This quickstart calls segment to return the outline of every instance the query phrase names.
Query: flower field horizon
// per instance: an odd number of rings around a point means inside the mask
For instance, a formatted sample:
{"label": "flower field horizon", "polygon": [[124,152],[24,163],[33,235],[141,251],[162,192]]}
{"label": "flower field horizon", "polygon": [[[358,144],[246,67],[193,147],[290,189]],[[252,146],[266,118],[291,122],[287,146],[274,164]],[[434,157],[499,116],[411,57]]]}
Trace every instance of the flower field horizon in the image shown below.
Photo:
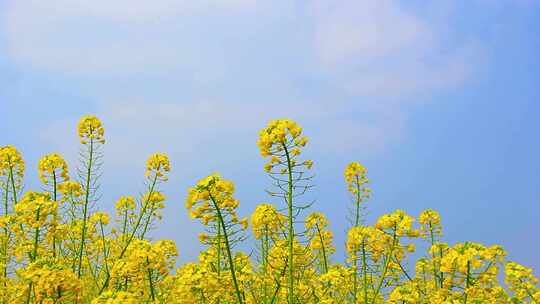
{"label": "flower field horizon", "polygon": [[[153,238],[151,232],[159,229],[165,206],[170,203],[163,188],[175,170],[165,153],[153,153],[147,159],[140,195],[125,195],[117,198],[114,213],[103,212],[101,179],[107,134],[106,128],[98,117],[88,114],[80,119],[77,128],[79,140],[79,162],[71,165],[58,153],[45,154],[38,162],[39,189],[24,189],[26,166],[23,154],[12,144],[0,146],[0,268],[0,303],[85,303],[272,304],[292,304],[465,303],[540,303],[540,287],[532,269],[508,258],[505,248],[496,244],[482,244],[466,239],[454,244],[446,243],[441,214],[431,208],[410,215],[405,208],[381,215],[372,224],[366,221],[366,212],[370,207],[371,190],[368,170],[361,161],[352,159],[343,170],[343,190],[349,194],[349,200],[335,204],[343,211],[343,221],[348,223],[345,244],[336,243],[325,213],[314,211],[317,203],[305,198],[316,184],[312,169],[317,163],[304,151],[310,140],[298,123],[289,119],[275,119],[262,126],[256,144],[266,164],[260,169],[267,174],[267,199],[256,206],[251,214],[240,213],[235,183],[219,173],[209,171],[207,176],[191,182],[185,193],[185,212],[204,228],[197,236],[203,248],[197,260],[178,265],[177,259],[182,253],[182,245],[172,240]],[[339,246],[344,247],[345,258],[335,255]]]}

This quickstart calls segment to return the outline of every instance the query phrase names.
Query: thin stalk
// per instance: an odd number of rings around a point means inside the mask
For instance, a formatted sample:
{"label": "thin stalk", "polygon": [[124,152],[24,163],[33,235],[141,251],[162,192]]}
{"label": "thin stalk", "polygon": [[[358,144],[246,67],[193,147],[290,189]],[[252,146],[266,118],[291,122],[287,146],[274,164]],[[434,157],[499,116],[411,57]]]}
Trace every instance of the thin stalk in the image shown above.
{"label": "thin stalk", "polygon": [[[274,304],[277,299],[277,297],[278,293],[281,288],[281,280],[276,280],[276,285],[277,285],[272,298],[270,304]],[[280,275],[281,278],[285,273],[287,271],[288,263],[286,263],[286,264]]]}
{"label": "thin stalk", "polygon": [[358,266],[357,251],[356,246],[354,246],[353,251],[353,256],[354,254],[353,261],[353,270],[354,268],[353,277],[353,298],[354,302],[352,303],[357,303],[357,299],[358,279]]}
{"label": "thin stalk", "polygon": [[[221,223],[219,220],[217,223],[218,227],[217,240],[217,255],[216,266],[218,277],[218,279],[220,279],[221,271],[221,250],[222,252],[221,245],[221,232],[222,234],[221,226],[222,228]],[[219,300],[218,298],[218,302],[219,304]]]}
{"label": "thin stalk", "polygon": [[396,227],[394,227],[393,241],[392,244],[390,251],[387,258],[385,260],[382,273],[374,293],[373,299],[372,303],[375,303],[377,297],[383,284],[386,273],[388,269],[389,265],[394,249],[397,238],[396,237]]}
{"label": "thin stalk", "polygon": [[213,197],[214,196],[210,195],[211,201],[212,201],[217,213],[218,217],[219,220],[223,228],[223,235],[226,247],[228,257],[229,265],[230,270],[234,285],[238,301],[239,304],[243,304],[243,300],[241,294],[238,284],[235,272],[234,265],[232,258],[228,236],[223,217],[220,209],[217,203]]}
{"label": "thin stalk", "polygon": [[91,276],[96,287],[97,288],[99,288],[99,284],[97,276],[98,274],[97,275],[98,269],[97,271],[98,265],[96,265],[96,269],[94,269],[90,260],[89,258],[88,260],[88,269]]}
{"label": "thin stalk", "polygon": [[[151,294],[152,301],[155,301],[155,295],[153,283],[152,278],[151,269],[149,269],[147,270],[149,282],[149,286]],[[147,264],[149,264],[149,260],[147,256]]]}
{"label": "thin stalk", "polygon": [[29,284],[29,288],[26,300],[26,304],[29,304],[31,299],[33,287],[33,282],[30,282]]}
{"label": "thin stalk", "polygon": [[328,271],[328,264],[326,250],[325,245],[323,241],[322,233],[321,232],[318,224],[316,224],[316,226],[320,242],[321,242],[323,259],[323,273],[327,273]]}
{"label": "thin stalk", "polygon": [[[437,268],[435,260],[435,256],[434,252],[432,256],[433,264],[433,270],[435,286],[437,288],[439,287],[440,283],[438,280],[439,279],[438,276]],[[434,235],[433,228],[431,223],[429,223],[430,232],[431,246],[433,248],[435,241]]]}
{"label": "thin stalk", "polygon": [[[37,253],[39,241],[40,227],[39,229],[39,226],[35,228],[35,229],[33,249],[31,257],[31,261],[33,262],[35,261],[37,257]],[[36,213],[36,222],[39,222],[40,216],[40,212],[41,206],[39,206]]]}
{"label": "thin stalk", "polygon": [[[37,257],[37,250],[39,239],[39,226],[35,228],[35,234],[34,238],[33,251],[31,255],[30,256],[31,262],[35,261]],[[29,282],[29,292],[26,301],[27,304],[30,303],[31,297],[31,291],[33,286],[33,282]],[[39,220],[40,214],[40,207],[38,207],[36,214],[36,222],[40,221]]]}
{"label": "thin stalk", "polygon": [[[156,208],[155,209],[155,204],[152,204],[149,214],[144,225],[143,231],[141,232],[140,239],[144,239],[144,237],[146,233],[150,222],[152,218],[152,214],[153,214]],[[154,180],[154,182],[154,186],[157,181],[157,177],[158,175],[156,172]],[[150,197],[152,193],[149,193],[148,195],[147,204],[150,202]],[[157,171],[159,171],[160,167],[158,165]],[[153,192],[153,188],[152,186],[152,190]]]}
{"label": "thin stalk", "polygon": [[395,262],[400,268],[400,269],[402,272],[406,277],[409,281],[413,281],[412,277],[410,276],[399,260],[396,257]]}
{"label": "thin stalk", "polygon": [[81,243],[79,248],[78,257],[78,270],[77,274],[79,279],[81,277],[82,267],[82,258],[84,250],[87,226],[87,219],[88,207],[90,195],[90,183],[92,170],[93,160],[94,147],[94,143],[93,139],[90,139],[89,162],[87,168],[86,182],[85,193],[85,197],[83,213],[83,224],[81,236]]}
{"label": "thin stalk", "polygon": [[104,258],[105,270],[107,275],[109,274],[108,261],[108,255],[106,245],[105,235],[104,232],[103,223],[100,219],[100,229],[103,246],[103,252]]}
{"label": "thin stalk", "polygon": [[126,238],[125,237],[127,226],[128,216],[128,212],[127,208],[124,212],[123,222],[122,227],[122,238]]}
{"label": "thin stalk", "polygon": [[[4,232],[6,236],[6,240],[5,240],[3,253],[4,255],[4,264],[3,275],[5,279],[7,276],[9,260],[9,253],[8,255],[9,244],[11,237],[11,231],[7,226],[5,227],[4,228]],[[9,186],[7,182],[5,185],[4,212],[4,216],[6,216],[7,218],[8,212]],[[6,280],[3,285],[6,286]]]}
{"label": "thin stalk", "polygon": [[[157,182],[157,174],[156,172],[152,181],[148,194],[148,196],[145,202],[143,202],[143,206],[135,225],[122,250],[118,258],[119,259],[123,258],[124,255],[131,242],[135,236],[136,232],[138,229],[142,219],[146,211],[147,206],[150,198],[154,190],[155,186]],[[110,281],[110,274],[107,274],[103,285],[99,292],[99,296],[103,292],[108,285]]]}
{"label": "thin stalk", "polygon": [[364,297],[364,303],[368,304],[368,296],[367,269],[367,262],[365,246],[365,239],[363,239],[362,244],[362,261],[363,275],[364,287],[363,285]]}
{"label": "thin stalk", "polygon": [[[221,280],[221,250],[222,252],[221,245],[221,223],[219,220],[217,223],[218,228],[217,239],[217,253],[216,268],[217,272],[218,280]],[[217,304],[220,304],[221,300],[219,297],[217,300]]]}
{"label": "thin stalk", "polygon": [[[357,301],[358,285],[358,260],[356,256],[357,252],[356,248],[354,248],[354,254],[355,256],[353,260],[354,275],[353,280],[353,293],[354,303],[358,302]],[[360,177],[356,176],[356,182],[357,180],[356,187],[357,189],[355,207],[355,218],[354,227],[358,227],[360,224],[360,197],[359,178]],[[367,303],[367,300],[364,302]]]}
{"label": "thin stalk", "polygon": [[467,266],[466,283],[465,293],[464,304],[468,303],[467,302],[468,296],[467,290],[469,287],[471,282],[469,281],[471,280],[470,275],[470,270],[471,272],[470,265],[470,261],[467,261]]}
{"label": "thin stalk", "polygon": [[[444,279],[444,275],[442,271],[440,271],[440,288],[443,288]],[[439,256],[442,262],[443,254],[442,247],[439,246]]]}
{"label": "thin stalk", "polygon": [[13,196],[13,205],[16,205],[18,201],[17,198],[17,193],[14,178],[13,169],[14,168],[10,167],[9,174],[9,178],[11,181]]}
{"label": "thin stalk", "polygon": [[148,230],[149,225],[152,218],[152,215],[155,211],[156,210],[155,205],[153,205],[150,210],[148,217],[146,219],[145,223],[143,227],[144,227],[140,235],[140,239],[144,239],[144,237],[146,233]]}
{"label": "thin stalk", "polygon": [[156,173],[153,180],[146,200],[143,204],[143,207],[140,214],[139,215],[136,223],[133,230],[130,235],[126,244],[121,252],[120,257],[118,258],[122,258],[125,253],[127,249],[127,248],[133,239],[141,223],[143,217],[146,212],[150,198],[154,191],[155,186],[157,181],[157,175]]}
{"label": "thin stalk", "polygon": [[[56,202],[57,200],[57,185],[56,174],[54,170],[53,171],[53,201]],[[56,234],[57,233],[53,234],[52,245],[53,257],[56,257]]]}
{"label": "thin stalk", "polygon": [[287,159],[288,177],[288,191],[287,195],[288,211],[288,249],[289,253],[288,264],[288,304],[294,304],[294,265],[293,258],[294,252],[293,243],[294,239],[293,216],[293,186],[292,167],[290,155],[286,145],[282,143],[285,153]]}
{"label": "thin stalk", "polygon": [[268,226],[266,223],[263,236],[261,240],[262,254],[262,258],[264,279],[263,283],[264,295],[265,304],[267,302],[268,298],[268,287],[266,281],[266,277],[268,265],[268,252],[269,248],[268,237]]}
{"label": "thin stalk", "polygon": [[356,198],[356,206],[355,223],[355,227],[358,227],[360,224],[360,206],[361,200],[360,195],[359,178],[360,177],[356,176],[356,181],[357,181],[356,185],[357,189]]}

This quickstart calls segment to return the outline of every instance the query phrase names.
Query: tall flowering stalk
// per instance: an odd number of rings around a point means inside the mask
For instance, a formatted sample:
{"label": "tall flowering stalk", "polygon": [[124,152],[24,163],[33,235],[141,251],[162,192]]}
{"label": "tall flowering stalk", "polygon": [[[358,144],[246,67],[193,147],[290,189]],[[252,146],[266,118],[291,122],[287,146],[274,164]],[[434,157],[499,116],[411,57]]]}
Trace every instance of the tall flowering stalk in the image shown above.
{"label": "tall flowering stalk", "polygon": [[25,163],[20,152],[12,145],[0,147],[0,190],[1,198],[3,202],[1,206],[2,210],[0,217],[0,226],[2,227],[1,248],[2,259],[0,263],[1,267],[3,282],[7,279],[9,273],[9,269],[11,261],[11,254],[10,250],[12,239],[12,221],[10,215],[18,201],[18,194],[22,187],[25,169]]}
{"label": "tall flowering stalk", "polygon": [[[222,179],[219,174],[214,174],[200,180],[196,185],[188,190],[188,195],[186,199],[186,208],[190,211],[190,215],[194,218],[200,219],[204,225],[208,225],[212,223],[216,223],[218,232],[216,242],[219,254],[221,244],[223,239],[228,261],[230,273],[232,278],[238,303],[240,304],[244,303],[244,298],[240,289],[237,277],[231,249],[234,242],[241,240],[232,237],[247,228],[247,219],[240,220],[236,212],[239,201],[233,197],[234,193],[234,184],[230,181]],[[220,262],[218,259],[218,266]]]}
{"label": "tall flowering stalk", "polygon": [[[24,258],[23,254],[27,256],[30,262],[34,262],[38,257],[38,247],[44,233],[47,229],[51,229],[56,225],[55,220],[57,213],[57,202],[52,201],[49,194],[30,191],[25,193],[21,200],[15,207],[15,213],[16,219],[22,229],[15,229],[18,244],[22,250],[19,253],[19,259]],[[47,248],[43,248],[45,251]]]}
{"label": "tall flowering stalk", "polygon": [[440,239],[442,236],[442,229],[440,216],[436,211],[429,209],[422,211],[419,217],[419,223],[421,224],[420,231],[422,237],[429,239],[433,273],[434,288],[443,288],[444,274],[440,270],[440,265],[443,254],[443,250],[445,249],[445,244],[441,244]]}
{"label": "tall flowering stalk", "polygon": [[[59,189],[59,185],[65,182],[69,181],[68,165],[59,153],[52,153],[42,157],[38,163],[38,174],[41,181],[45,186],[47,191],[51,196],[52,201],[59,202],[60,196]],[[53,233],[52,240],[52,254],[54,258],[57,253],[57,242],[56,233]]]}
{"label": "tall flowering stalk", "polygon": [[297,203],[295,200],[298,196],[303,194],[312,187],[310,182],[312,177],[306,175],[306,171],[312,167],[313,163],[311,160],[302,161],[298,159],[301,153],[301,149],[308,143],[308,138],[302,135],[302,128],[294,121],[287,119],[271,120],[266,128],[262,129],[259,134],[258,145],[262,156],[270,159],[265,166],[265,170],[273,180],[276,191],[269,191],[270,195],[281,198],[286,202],[287,224],[288,263],[287,267],[288,279],[288,303],[291,304],[295,303],[294,283],[294,253],[295,231],[294,226],[296,218],[300,211],[309,207],[309,204],[302,205]]}
{"label": "tall flowering stalk", "polygon": [[329,271],[329,257],[335,252],[335,248],[332,243],[333,235],[331,231],[327,229],[329,223],[324,214],[318,212],[314,212],[306,217],[305,226],[307,230],[306,234],[309,239],[309,247],[317,258],[319,262],[320,273],[324,274]]}
{"label": "tall flowering stalk", "polygon": [[[367,170],[364,166],[357,162],[351,162],[346,167],[344,171],[344,175],[348,191],[352,197],[353,207],[349,208],[350,212],[350,216],[349,220],[352,224],[353,227],[359,227],[362,222],[362,213],[365,208],[364,204],[369,198],[372,190],[368,187],[369,181],[367,177]],[[362,259],[352,258],[353,276],[353,289],[352,293],[353,297],[353,301],[357,302],[358,296],[358,291],[359,281],[358,274],[359,262],[361,263],[362,271],[366,277],[367,267],[367,260],[365,256],[365,250]],[[366,288],[365,276],[363,285],[364,291],[364,301],[366,301]],[[355,252],[358,248],[353,248]]]}
{"label": "tall flowering stalk", "polygon": [[369,181],[367,177],[367,169],[361,164],[357,162],[350,162],[346,167],[344,172],[345,180],[347,184],[347,189],[351,195],[353,200],[352,216],[351,220],[353,227],[361,225],[362,221],[362,212],[365,207],[364,204],[369,198],[372,190],[368,187]]}
{"label": "tall flowering stalk", "polygon": [[105,142],[104,135],[104,129],[100,120],[94,116],[89,115],[81,118],[78,125],[78,133],[80,142],[83,146],[80,152],[81,160],[81,167],[77,169],[80,182],[83,187],[84,198],[82,204],[82,223],[79,249],[77,255],[77,264],[76,266],[78,279],[81,277],[83,268],[83,258],[85,254],[85,249],[87,238],[88,221],[92,206],[95,202],[97,198],[97,193],[99,186],[99,170],[102,165],[101,161],[102,155],[100,149]]}
{"label": "tall flowering stalk", "polygon": [[[16,242],[16,254],[17,260],[22,261],[26,258],[28,265],[37,261],[39,253],[39,249],[40,242],[47,231],[52,229],[56,225],[55,220],[57,213],[57,202],[51,201],[49,193],[41,193],[30,191],[25,193],[21,200],[15,206],[15,221],[20,224],[14,229]],[[26,297],[26,303],[30,303],[33,291],[33,282],[30,280]],[[45,242],[42,242],[42,251],[46,252]]]}
{"label": "tall flowering stalk", "polygon": [[389,214],[379,217],[374,227],[385,236],[378,239],[382,242],[380,246],[383,250],[380,263],[378,258],[374,260],[378,265],[378,278],[374,281],[372,298],[371,303],[375,303],[377,299],[382,293],[384,287],[390,285],[387,283],[397,279],[403,274],[410,280],[411,278],[404,267],[402,262],[405,258],[407,252],[413,252],[415,247],[404,243],[410,239],[413,239],[419,236],[420,232],[412,226],[415,219],[401,210],[397,210]]}
{"label": "tall flowering stalk", "polygon": [[276,297],[274,292],[271,287],[273,282],[269,279],[269,275],[272,269],[272,265],[269,264],[269,254],[271,249],[279,240],[284,233],[285,225],[284,226],[285,216],[278,211],[273,205],[264,203],[257,206],[251,217],[251,222],[254,238],[260,242],[260,261],[261,281],[256,288],[260,288],[263,290],[262,295],[258,298],[259,302],[266,303],[273,303]]}
{"label": "tall flowering stalk", "polygon": [[[170,163],[168,156],[162,153],[153,153],[147,160],[145,173],[147,190],[142,196],[139,201],[138,211],[136,200],[130,196],[121,197],[116,204],[118,220],[121,226],[118,238],[120,244],[117,244],[119,252],[117,256],[111,257],[116,261],[122,261],[130,249],[133,242],[137,240],[144,240],[148,232],[156,219],[161,219],[160,211],[164,208],[165,195],[159,189],[161,184],[168,180],[168,174],[171,170]],[[106,272],[104,282],[100,289],[99,294],[103,293],[109,285],[111,276],[110,272]],[[150,282],[150,287],[152,291],[152,299],[156,298],[153,291],[152,275],[148,273],[148,278]]]}
{"label": "tall flowering stalk", "polygon": [[[9,207],[13,207],[17,203],[19,191],[21,190],[24,177],[25,167],[25,163],[20,152],[13,145],[8,145],[0,148],[0,175],[2,178],[2,182],[4,198],[4,215],[10,212]],[[11,206],[8,206],[10,202]]]}

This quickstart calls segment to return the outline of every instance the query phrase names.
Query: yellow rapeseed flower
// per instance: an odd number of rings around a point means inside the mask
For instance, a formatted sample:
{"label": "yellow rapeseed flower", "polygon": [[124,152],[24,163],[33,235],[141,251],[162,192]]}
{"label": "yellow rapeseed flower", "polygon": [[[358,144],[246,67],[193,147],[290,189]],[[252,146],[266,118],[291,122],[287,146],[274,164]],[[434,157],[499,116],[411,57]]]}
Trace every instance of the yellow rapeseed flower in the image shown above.
{"label": "yellow rapeseed flower", "polygon": [[166,181],[167,179],[166,173],[170,172],[170,164],[168,156],[164,154],[160,153],[153,154],[147,159],[146,166],[145,176],[149,177],[155,175],[156,177]]}
{"label": "yellow rapeseed flower", "polygon": [[57,153],[53,153],[44,156],[39,160],[38,165],[38,171],[39,177],[44,184],[49,184],[52,178],[57,179],[53,182],[60,183],[69,180],[68,167],[66,161]]}
{"label": "yellow rapeseed flower", "polygon": [[0,147],[0,176],[8,176],[11,170],[14,179],[20,180],[24,177],[25,163],[20,152],[15,148],[17,147],[10,145]]}
{"label": "yellow rapeseed flower", "polygon": [[78,135],[82,144],[85,144],[91,141],[96,142],[103,143],[105,142],[104,135],[104,129],[100,120],[95,116],[91,115],[87,115],[80,118],[78,125]]}

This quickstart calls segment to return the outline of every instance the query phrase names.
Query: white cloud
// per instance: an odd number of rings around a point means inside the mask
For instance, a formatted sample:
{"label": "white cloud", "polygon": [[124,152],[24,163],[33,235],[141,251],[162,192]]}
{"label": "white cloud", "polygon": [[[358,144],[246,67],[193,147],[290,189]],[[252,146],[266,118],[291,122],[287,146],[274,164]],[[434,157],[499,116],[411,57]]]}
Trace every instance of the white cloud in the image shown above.
{"label": "white cloud", "polygon": [[37,14],[49,13],[53,16],[45,16],[40,18],[56,18],[60,17],[71,18],[99,18],[103,20],[108,20],[126,22],[151,21],[157,18],[165,18],[203,12],[209,10],[227,10],[232,11],[252,8],[256,5],[256,0],[201,0],[197,1],[183,0],[160,0],[156,1],[136,0],[116,0],[112,1],[98,0],[53,0],[45,2],[37,0],[31,0],[27,1],[13,1],[9,8],[12,14],[20,16],[31,14]]}
{"label": "white cloud", "polygon": [[316,19],[316,43],[321,60],[328,65],[336,65],[359,60],[366,62],[395,55],[414,48],[418,51],[423,52],[430,48],[433,43],[432,33],[427,25],[413,15],[404,11],[395,1],[381,0],[343,1],[338,2],[323,0],[319,0],[314,3],[313,12]]}
{"label": "white cloud", "polygon": [[[84,84],[90,99],[102,100],[100,117],[112,123],[111,134],[117,140],[107,148],[122,156],[115,160],[120,164],[128,164],[145,157],[151,147],[168,147],[174,152],[194,158],[205,143],[250,136],[269,118],[292,116],[317,130],[319,146],[337,153],[345,142],[353,149],[357,142],[367,143],[372,151],[378,151],[401,135],[406,125],[405,103],[410,103],[418,93],[446,89],[463,84],[477,68],[476,60],[481,48],[474,43],[444,44],[439,28],[392,0],[350,0],[340,1],[318,0],[302,5],[294,5],[289,1],[237,0],[157,1],[52,0],[48,1],[11,1],[2,16],[4,35],[11,58],[23,69],[46,70],[52,76],[70,77]],[[136,152],[125,153],[140,144],[140,138],[145,138],[146,145]]]}
{"label": "white cloud", "polygon": [[[277,61],[274,67],[276,74],[290,74],[289,69],[302,68],[307,73],[320,72],[327,82],[338,84],[346,93],[380,97],[393,97],[428,89],[443,89],[465,81],[474,68],[469,68],[477,58],[477,44],[473,48],[467,43],[444,45],[437,27],[402,7],[398,1],[390,0],[333,1],[317,0],[305,5],[294,6],[287,1],[239,0],[204,0],[198,1],[160,0],[154,1],[53,0],[49,1],[14,1],[7,5],[3,17],[4,34],[11,58],[24,67],[45,69],[57,73],[95,78],[130,77],[134,74],[179,73],[190,75],[198,83],[226,81],[227,73],[269,60]],[[286,52],[298,66],[288,66],[272,56]],[[268,44],[257,46],[259,37],[266,37]],[[306,24],[313,24],[313,28],[307,29]]]}
{"label": "white cloud", "polygon": [[66,73],[76,76],[110,76],[163,71],[176,67],[191,72],[198,68],[208,60],[208,50],[200,50],[209,46],[204,43],[204,30],[196,20],[207,20],[210,24],[213,18],[217,19],[222,16],[235,16],[255,9],[255,0],[211,0],[189,1],[167,0],[150,1],[104,0],[53,0],[49,1],[13,1],[6,5],[5,11],[1,15],[3,32],[9,53],[14,61],[25,67],[38,68],[61,73]]}
{"label": "white cloud", "polygon": [[319,59],[328,73],[332,75],[332,80],[352,95],[399,98],[405,100],[419,91],[451,88],[467,80],[475,69],[480,51],[478,44],[469,42],[458,45],[444,45],[436,27],[403,8],[398,1],[382,0],[344,1],[336,2],[324,0],[315,1],[313,10],[316,26],[316,46]]}

